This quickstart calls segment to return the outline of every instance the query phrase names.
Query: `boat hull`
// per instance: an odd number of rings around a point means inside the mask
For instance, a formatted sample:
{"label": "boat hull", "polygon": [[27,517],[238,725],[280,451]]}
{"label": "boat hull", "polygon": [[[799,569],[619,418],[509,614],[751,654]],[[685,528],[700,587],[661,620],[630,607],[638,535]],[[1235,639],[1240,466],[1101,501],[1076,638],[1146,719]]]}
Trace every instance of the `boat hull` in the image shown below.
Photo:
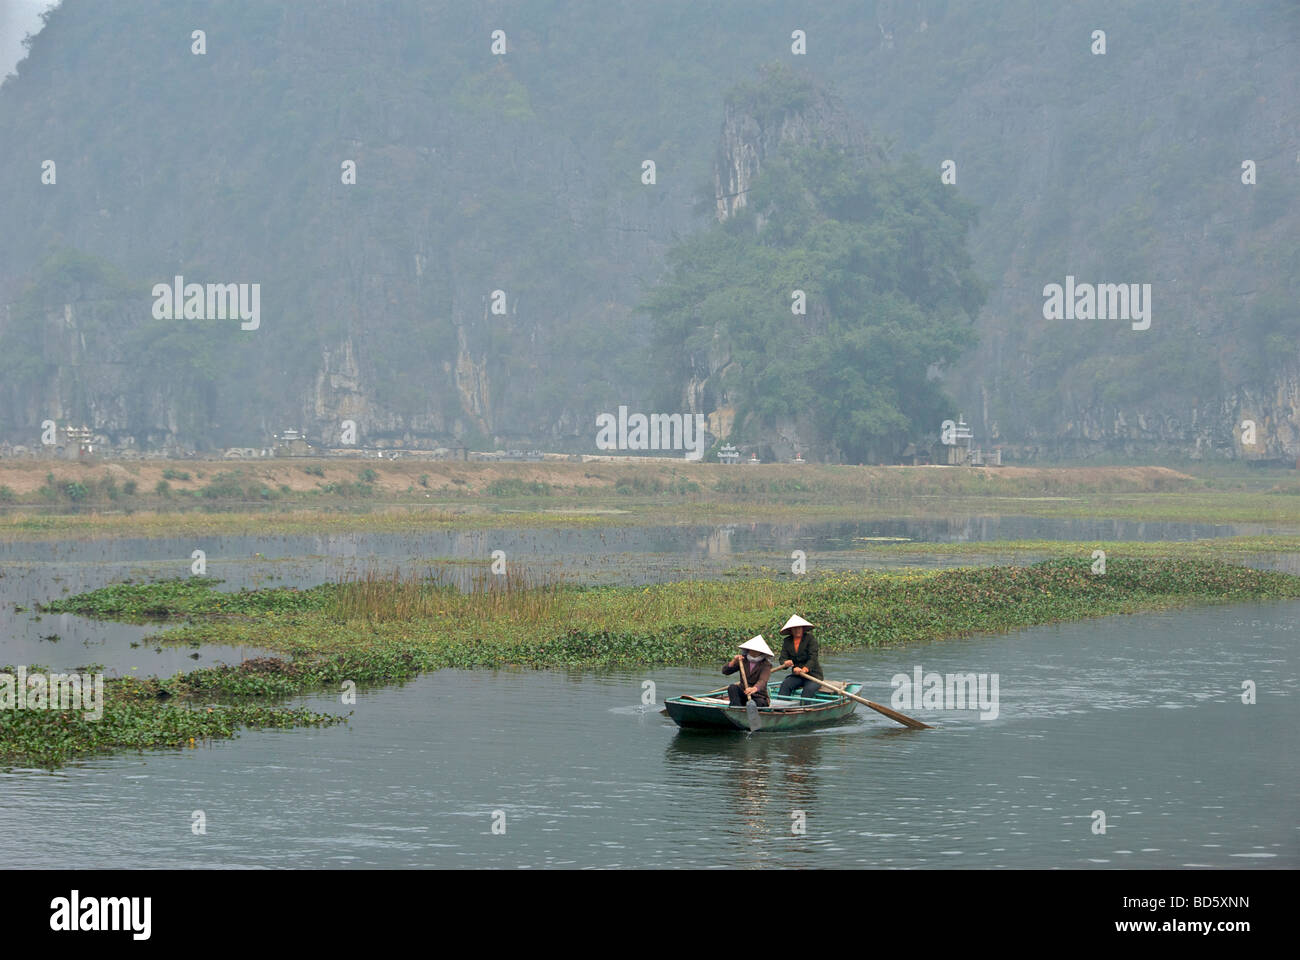
{"label": "boat hull", "polygon": [[[772,706],[759,709],[762,731],[775,731],[795,729],[839,721],[852,715],[858,704],[846,696],[802,701],[801,705],[788,707]],[[724,694],[721,703],[704,701],[689,697],[678,697],[667,700],[665,706],[667,713],[681,728],[722,731],[749,731],[747,707],[727,705]],[[769,697],[775,702],[781,699],[776,695],[780,684],[770,684]],[[849,692],[858,693],[862,685],[858,683],[850,683],[845,686]]]}

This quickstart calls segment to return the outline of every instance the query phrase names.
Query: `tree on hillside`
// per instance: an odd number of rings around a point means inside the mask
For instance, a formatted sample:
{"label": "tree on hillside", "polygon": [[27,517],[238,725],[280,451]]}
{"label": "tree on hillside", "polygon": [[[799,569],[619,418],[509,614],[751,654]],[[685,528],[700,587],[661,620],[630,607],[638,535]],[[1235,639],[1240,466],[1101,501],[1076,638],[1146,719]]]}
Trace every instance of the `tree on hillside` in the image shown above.
{"label": "tree on hillside", "polygon": [[[834,146],[786,147],[769,159],[751,189],[750,202],[735,215],[681,242],[669,253],[669,271],[644,302],[670,382],[710,378],[711,399],[728,398],[736,410],[737,439],[756,439],[781,422],[798,422],[812,429],[827,457],[856,462],[888,457],[910,439],[934,430],[953,410],[932,370],[953,363],[974,341],[972,322],[985,298],[964,245],[975,209],[915,163],[871,165]],[[798,289],[806,294],[807,313],[794,313],[792,295]]]}

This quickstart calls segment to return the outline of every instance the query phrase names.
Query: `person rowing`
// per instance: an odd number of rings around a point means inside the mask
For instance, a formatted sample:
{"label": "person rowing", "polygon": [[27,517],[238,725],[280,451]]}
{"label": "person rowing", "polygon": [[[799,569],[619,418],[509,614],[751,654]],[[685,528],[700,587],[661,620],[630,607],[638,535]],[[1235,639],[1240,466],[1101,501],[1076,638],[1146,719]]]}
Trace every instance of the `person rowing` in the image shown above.
{"label": "person rowing", "polygon": [[795,695],[809,698],[818,695],[824,689],[812,679],[823,679],[824,675],[819,660],[819,643],[812,635],[814,625],[797,615],[793,615],[780,630],[783,637],[780,658],[782,668],[788,668],[792,671],[782,682],[779,692],[780,697]]}
{"label": "person rowing", "polygon": [[761,708],[769,705],[767,685],[772,669],[771,659],[773,654],[761,634],[740,645],[740,652],[722,668],[723,674],[729,675],[741,671],[743,682],[732,684],[727,688],[731,706],[745,706],[751,698]]}

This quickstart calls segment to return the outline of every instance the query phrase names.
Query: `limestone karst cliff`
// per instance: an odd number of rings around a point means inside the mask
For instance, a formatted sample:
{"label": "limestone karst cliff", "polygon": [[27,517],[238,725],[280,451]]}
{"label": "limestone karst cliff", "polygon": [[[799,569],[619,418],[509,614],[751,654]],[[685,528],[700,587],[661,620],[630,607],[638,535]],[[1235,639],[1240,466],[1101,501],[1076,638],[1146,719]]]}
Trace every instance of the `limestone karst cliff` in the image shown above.
{"label": "limestone karst cliff", "polygon": [[[42,419],[83,421],[114,442],[180,449],[255,444],[289,424],[326,443],[352,418],[366,439],[433,447],[468,440],[591,450],[596,413],[665,395],[641,305],[675,243],[739,209],[773,145],[788,139],[912,157],[936,177],[950,160],[958,190],[981,210],[969,247],[990,296],[976,321],[978,344],[939,373],[978,435],[1020,457],[1293,457],[1299,454],[1300,134],[1294,123],[1300,15],[1288,1],[1183,5],[896,2],[792,10],[776,0],[599,8],[506,2],[479,9],[449,2],[279,4],[63,0],[0,95],[0,440],[30,443]],[[200,283],[260,282],[263,324],[254,334],[211,321],[158,321],[150,314],[150,288],[179,274]],[[1100,321],[1045,321],[1042,288],[1067,277],[1153,285],[1151,330]],[[736,410],[721,373],[733,360],[721,343],[670,386],[670,401],[729,430]],[[795,104],[731,94],[761,88],[762,66],[777,61],[831,94]],[[808,441],[797,414],[762,437],[779,456]],[[510,38],[506,55],[492,56],[489,35],[500,27]],[[1108,51],[1096,55],[1090,35],[1104,20]],[[189,37],[201,19],[207,52],[196,56]],[[807,33],[807,55],[790,52],[795,27]],[[1256,445],[1241,445],[1243,420],[1256,423]],[[356,183],[341,180],[344,161],[355,162]]]}

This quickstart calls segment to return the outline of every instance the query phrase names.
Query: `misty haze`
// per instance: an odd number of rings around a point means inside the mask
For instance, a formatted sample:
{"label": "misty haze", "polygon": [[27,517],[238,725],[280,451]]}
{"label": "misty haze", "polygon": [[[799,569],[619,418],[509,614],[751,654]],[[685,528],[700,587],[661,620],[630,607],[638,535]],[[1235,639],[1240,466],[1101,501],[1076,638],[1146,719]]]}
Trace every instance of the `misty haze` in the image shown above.
{"label": "misty haze", "polygon": [[[1288,0],[1143,3],[1124,0],[869,0],[865,3],[350,0],[0,0],[0,841],[37,838],[45,867],[172,868],[820,868],[1087,871],[1091,899],[1072,901],[1024,878],[1018,895],[1067,924],[1249,922],[1250,903],[1120,905],[1126,871],[1199,871],[1259,872],[1298,866],[1300,615],[1300,7]],[[63,886],[45,929],[76,931],[78,909]]]}

